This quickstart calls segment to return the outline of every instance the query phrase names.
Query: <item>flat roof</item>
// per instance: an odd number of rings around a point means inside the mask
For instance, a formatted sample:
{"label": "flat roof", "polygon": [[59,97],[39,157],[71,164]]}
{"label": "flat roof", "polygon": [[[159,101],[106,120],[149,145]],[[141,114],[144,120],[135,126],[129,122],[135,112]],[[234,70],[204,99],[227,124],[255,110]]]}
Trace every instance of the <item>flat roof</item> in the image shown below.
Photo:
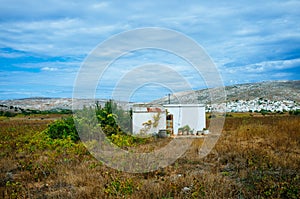
{"label": "flat roof", "polygon": [[143,103],[136,103],[132,105],[134,106],[132,107],[161,107],[164,105],[157,104]]}
{"label": "flat roof", "polygon": [[165,104],[167,105],[162,105],[165,107],[206,107],[202,104]]}

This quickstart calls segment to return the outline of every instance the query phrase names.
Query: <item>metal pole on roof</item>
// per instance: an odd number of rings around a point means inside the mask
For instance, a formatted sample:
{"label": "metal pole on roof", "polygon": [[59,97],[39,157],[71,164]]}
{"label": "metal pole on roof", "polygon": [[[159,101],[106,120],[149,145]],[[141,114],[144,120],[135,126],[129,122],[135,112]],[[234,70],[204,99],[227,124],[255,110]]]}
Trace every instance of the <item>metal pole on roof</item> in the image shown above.
{"label": "metal pole on roof", "polygon": [[171,94],[169,92],[168,97],[168,104],[170,104],[170,98]]}

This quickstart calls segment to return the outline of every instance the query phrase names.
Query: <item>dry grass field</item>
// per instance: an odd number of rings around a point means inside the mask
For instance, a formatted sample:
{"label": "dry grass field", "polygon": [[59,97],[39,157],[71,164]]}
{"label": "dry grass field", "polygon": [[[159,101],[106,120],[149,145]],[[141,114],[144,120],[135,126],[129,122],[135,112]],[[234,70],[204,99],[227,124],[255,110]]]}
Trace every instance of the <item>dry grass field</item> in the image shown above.
{"label": "dry grass field", "polygon": [[[278,115],[259,117],[234,115],[226,118],[223,132],[217,144],[208,156],[202,159],[198,158],[198,150],[202,143],[203,139],[195,139],[187,152],[173,164],[154,172],[135,174],[117,171],[106,166],[92,157],[80,142],[75,143],[68,139],[50,139],[43,132],[52,121],[50,116],[46,119],[22,117],[17,119],[0,118],[0,198],[134,198],[300,198],[300,116]],[[165,145],[171,140],[167,139],[153,139],[146,144],[135,146],[135,150],[144,151]]]}

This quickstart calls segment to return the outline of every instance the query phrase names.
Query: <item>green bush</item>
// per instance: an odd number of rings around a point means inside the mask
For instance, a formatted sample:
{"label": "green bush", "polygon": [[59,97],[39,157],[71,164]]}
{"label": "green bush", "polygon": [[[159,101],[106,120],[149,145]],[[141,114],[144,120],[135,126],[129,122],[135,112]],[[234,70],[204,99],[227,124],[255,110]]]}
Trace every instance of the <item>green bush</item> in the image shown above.
{"label": "green bush", "polygon": [[132,180],[133,179],[125,179],[123,180],[118,178],[114,179],[112,177],[111,182],[106,185],[105,186],[104,192],[110,196],[116,197],[119,198],[128,198],[125,196],[131,195],[137,187]]}
{"label": "green bush", "polygon": [[291,115],[300,115],[300,109],[295,109],[297,110],[290,110],[289,113]]}
{"label": "green bush", "polygon": [[48,128],[45,132],[50,138],[55,139],[64,139],[68,137],[70,137],[72,141],[77,141],[80,139],[77,132],[74,122],[72,117],[68,117],[60,120],[58,120],[48,126]]}
{"label": "green bush", "polygon": [[18,114],[10,111],[0,111],[0,116],[10,117],[14,117]]}
{"label": "green bush", "polygon": [[109,138],[113,144],[117,145],[119,147],[127,147],[134,146],[138,144],[145,144],[148,140],[149,142],[150,138],[143,138],[135,137],[131,135],[128,135],[120,133],[118,134],[112,134]]}

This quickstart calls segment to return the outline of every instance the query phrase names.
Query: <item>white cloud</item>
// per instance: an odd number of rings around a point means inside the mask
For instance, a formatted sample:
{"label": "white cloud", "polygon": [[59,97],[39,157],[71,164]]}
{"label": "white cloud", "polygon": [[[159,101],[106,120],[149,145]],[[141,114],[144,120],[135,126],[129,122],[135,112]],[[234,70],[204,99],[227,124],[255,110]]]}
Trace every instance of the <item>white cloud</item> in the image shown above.
{"label": "white cloud", "polygon": [[85,21],[77,19],[72,19],[64,18],[66,19],[54,20],[31,21],[13,23],[9,22],[0,24],[1,29],[6,30],[0,33],[0,37],[8,38],[5,40],[0,40],[0,45],[27,52],[49,56],[67,56],[73,55],[77,56],[86,54],[100,42],[106,36],[108,37],[110,33],[114,33],[119,30],[122,30],[122,25],[118,24],[112,25],[98,24],[98,25],[87,23]]}
{"label": "white cloud", "polygon": [[40,69],[43,71],[57,71],[58,69],[58,68],[44,67]]}
{"label": "white cloud", "polygon": [[225,84],[240,83],[253,82],[257,82],[269,80],[280,80],[293,79],[295,74],[286,70],[299,68],[300,64],[300,59],[294,59],[292,60],[283,60],[267,61],[246,65],[242,65],[227,67],[220,67],[221,72],[224,78]]}
{"label": "white cloud", "polygon": [[[12,66],[17,67],[19,72],[22,71],[31,71],[33,68],[37,71],[48,72],[46,71],[53,72],[53,74],[57,74],[64,73],[70,75],[75,75],[78,71],[80,67],[81,62],[76,60],[73,60],[69,61],[56,61],[50,62],[52,61],[45,62],[31,63],[33,62],[21,63],[17,63]],[[39,69],[40,70],[37,70],[35,69]]]}
{"label": "white cloud", "polygon": [[279,72],[271,75],[273,76],[271,77],[277,78],[275,79],[279,78],[281,80],[289,79],[290,75],[291,76],[293,75],[291,73],[283,72]]}
{"label": "white cloud", "polygon": [[292,60],[282,60],[270,61],[266,61],[258,63],[247,65],[240,68],[241,72],[242,72],[243,69],[245,72],[254,73],[271,72],[269,71],[275,72],[279,70],[288,69],[298,67],[300,66],[300,59],[294,59]]}
{"label": "white cloud", "polygon": [[24,57],[24,54],[15,52],[0,52],[0,57],[5,58],[17,58]]}
{"label": "white cloud", "polygon": [[100,11],[104,9],[108,8],[108,2],[97,2],[93,4],[91,4],[91,8],[97,10],[95,11]]}

